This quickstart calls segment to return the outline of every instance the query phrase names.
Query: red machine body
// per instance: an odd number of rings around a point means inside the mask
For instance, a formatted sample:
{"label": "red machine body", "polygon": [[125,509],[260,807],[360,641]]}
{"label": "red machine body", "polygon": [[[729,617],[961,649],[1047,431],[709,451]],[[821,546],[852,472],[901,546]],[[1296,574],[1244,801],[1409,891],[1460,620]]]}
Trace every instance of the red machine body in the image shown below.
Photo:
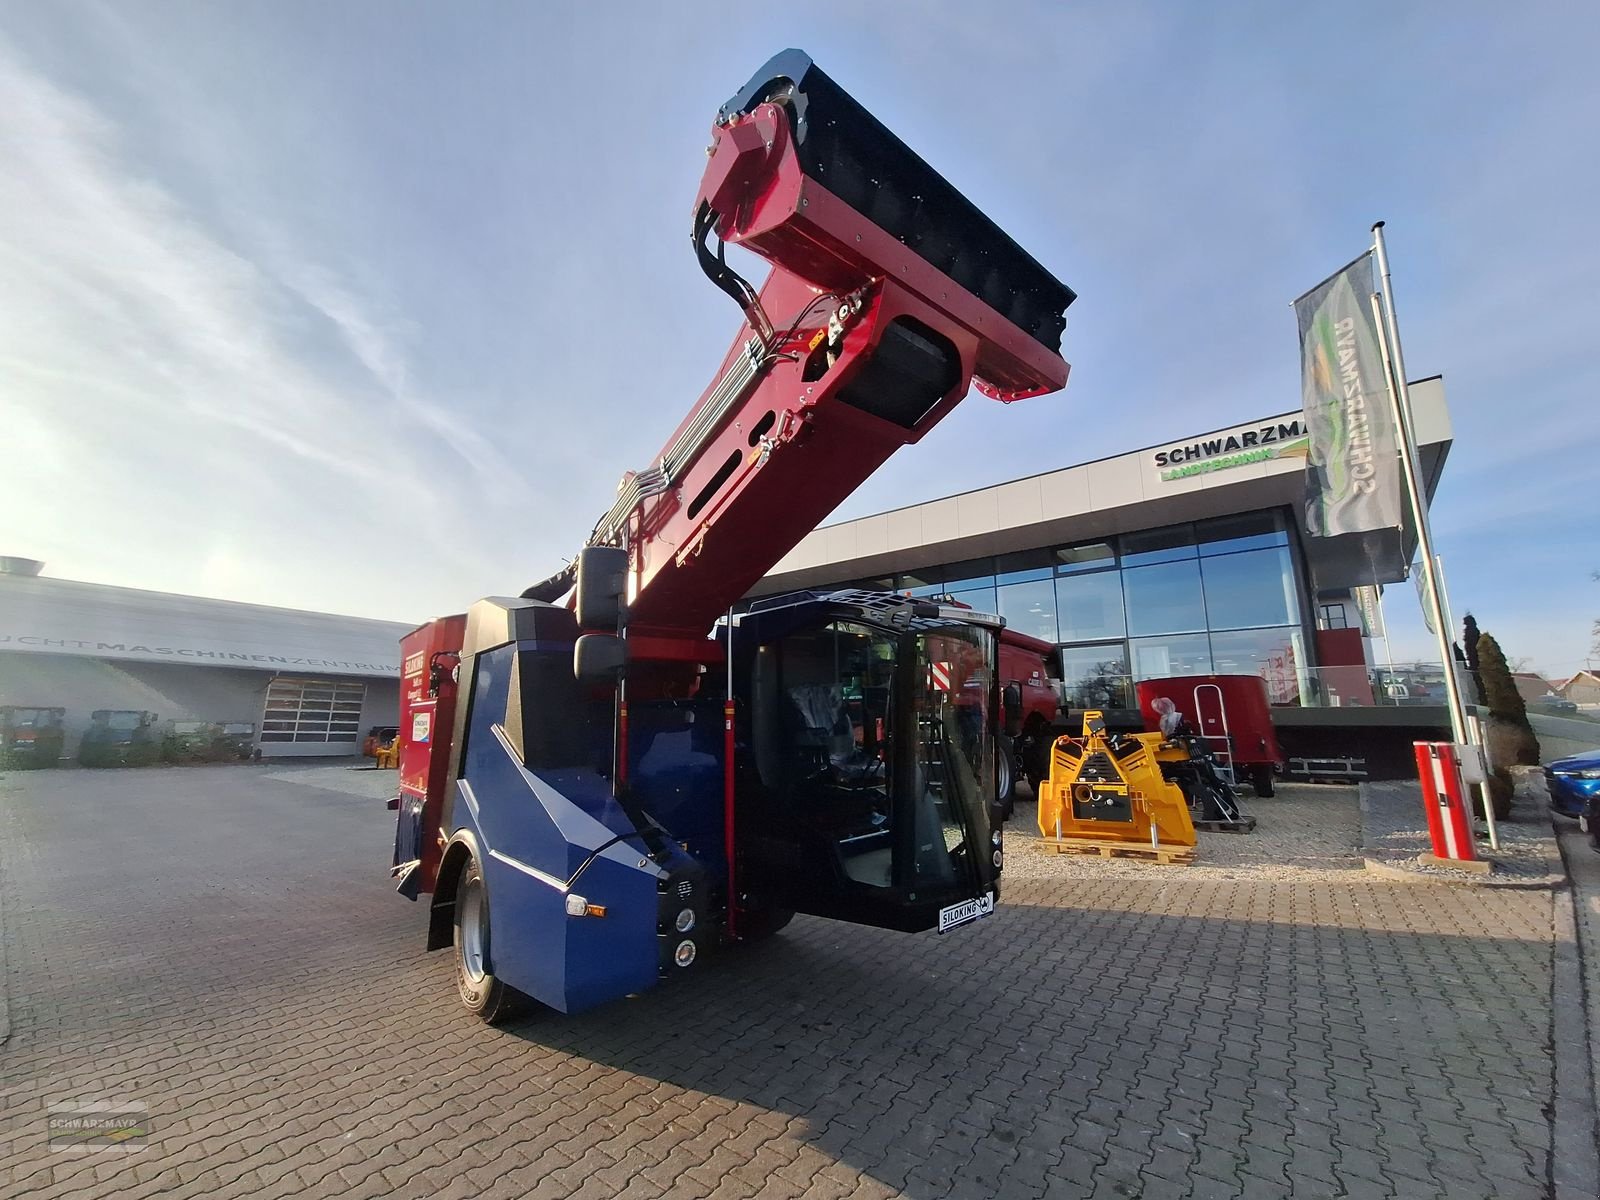
{"label": "red machine body", "polygon": [[[1056,649],[1055,645],[1008,628],[1002,631],[999,641],[999,662],[1002,702],[1002,725],[1008,732],[1030,730],[1037,725],[1048,727],[1059,711],[1059,695],[1055,681],[1048,674],[1048,661]],[[1013,683],[1017,687],[1015,712],[1012,707],[1010,688]]]}
{"label": "red machine body", "polygon": [[1199,675],[1140,681],[1137,685],[1138,706],[1147,730],[1159,730],[1159,716],[1153,707],[1156,698],[1169,698],[1200,735],[1211,741],[1218,760],[1255,780],[1258,793],[1269,794],[1271,773],[1283,761],[1272,721],[1266,682],[1258,675]]}
{"label": "red machine body", "polygon": [[[420,807],[422,830],[435,830],[439,824],[440,810],[448,785],[449,753],[456,717],[459,684],[457,668],[466,626],[465,614],[436,619],[416,629],[401,640],[402,662],[399,786],[398,807]],[[442,849],[435,838],[425,836],[416,851],[423,891],[433,891]]]}

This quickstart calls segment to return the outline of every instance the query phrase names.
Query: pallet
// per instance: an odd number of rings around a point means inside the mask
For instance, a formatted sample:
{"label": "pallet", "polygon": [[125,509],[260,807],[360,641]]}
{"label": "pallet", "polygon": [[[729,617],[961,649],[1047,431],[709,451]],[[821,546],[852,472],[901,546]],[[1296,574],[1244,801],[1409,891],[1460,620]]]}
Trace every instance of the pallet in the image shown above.
{"label": "pallet", "polygon": [[1188,865],[1194,863],[1196,857],[1194,848],[1174,845],[1158,846],[1135,842],[1118,842],[1081,838],[1058,838],[1044,837],[1041,841],[1045,849],[1052,853],[1108,858],[1125,857],[1144,860],[1161,865]]}
{"label": "pallet", "polygon": [[1248,833],[1253,832],[1256,827],[1256,818],[1252,816],[1246,816],[1235,822],[1221,821],[1193,820],[1192,825],[1197,831],[1214,832]]}

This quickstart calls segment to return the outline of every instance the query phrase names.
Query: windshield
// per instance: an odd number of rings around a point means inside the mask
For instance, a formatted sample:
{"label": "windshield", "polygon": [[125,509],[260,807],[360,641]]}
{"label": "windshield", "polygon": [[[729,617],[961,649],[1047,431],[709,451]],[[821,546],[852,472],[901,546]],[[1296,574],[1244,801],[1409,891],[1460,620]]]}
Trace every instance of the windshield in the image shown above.
{"label": "windshield", "polygon": [[13,727],[20,728],[49,726],[55,723],[55,710],[43,708],[20,708],[10,710],[7,718]]}

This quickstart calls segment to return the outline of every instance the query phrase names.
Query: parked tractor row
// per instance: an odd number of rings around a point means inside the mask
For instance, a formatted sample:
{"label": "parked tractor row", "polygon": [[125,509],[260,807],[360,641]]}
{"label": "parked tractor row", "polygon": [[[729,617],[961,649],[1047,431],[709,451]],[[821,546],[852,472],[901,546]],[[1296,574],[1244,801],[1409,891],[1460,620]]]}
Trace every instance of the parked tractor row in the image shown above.
{"label": "parked tractor row", "polygon": [[[160,725],[159,714],[148,710],[95,710],[77,748],[76,762],[85,767],[143,766],[158,763],[228,762],[250,759],[254,749],[256,723],[244,721],[216,722],[193,720],[172,720]],[[45,769],[60,766],[65,756],[65,707],[0,706],[0,769]]]}

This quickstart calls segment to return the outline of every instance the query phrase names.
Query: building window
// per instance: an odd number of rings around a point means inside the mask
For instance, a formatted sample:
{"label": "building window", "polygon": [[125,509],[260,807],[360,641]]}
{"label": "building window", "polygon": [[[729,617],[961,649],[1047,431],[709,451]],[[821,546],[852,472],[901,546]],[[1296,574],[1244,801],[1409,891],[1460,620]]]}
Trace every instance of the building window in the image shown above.
{"label": "building window", "polygon": [[998,613],[1006,619],[1008,628],[1053,643],[1058,640],[1056,596],[1054,582],[1047,573],[1043,579],[1003,584],[998,588]]}
{"label": "building window", "polygon": [[1123,536],[1120,540],[1123,567],[1162,563],[1195,558],[1196,552],[1193,525],[1183,524]]}
{"label": "building window", "polygon": [[1213,674],[1213,662],[1209,639],[1203,632],[1176,636],[1137,638],[1130,640],[1133,665],[1133,676],[1136,681],[1177,676]]}
{"label": "building window", "polygon": [[1128,633],[1135,636],[1202,631],[1208,628],[1198,560],[1191,560],[1125,569],[1122,574],[1126,598]]}
{"label": "building window", "polygon": [[1055,583],[1060,636],[1063,641],[1073,642],[1125,637],[1126,631],[1121,573],[1113,570],[1081,575],[1061,576]]}
{"label": "building window", "polygon": [[1073,708],[1092,709],[1125,708],[1132,706],[1130,684],[1124,643],[1119,641],[1095,646],[1064,647],[1060,652],[1067,705]]}
{"label": "building window", "polygon": [[1211,642],[1215,671],[1220,674],[1257,674],[1267,682],[1270,703],[1278,705],[1298,704],[1301,699],[1300,675],[1305,664],[1302,633],[1298,625],[1278,628],[1212,632]]}
{"label": "building window", "polygon": [[[1299,703],[1303,688],[1312,686],[1303,643],[1301,585],[1291,550],[1292,517],[1279,509],[1182,523],[1071,546],[1040,549],[923,568],[894,579],[895,588],[919,596],[951,596],[977,610],[1001,614],[1012,629],[1062,645],[1060,653],[1069,702],[1074,707],[1132,707],[1131,683],[1143,679],[1203,673],[1257,673],[1267,680],[1274,703]],[[1355,616],[1336,603],[1320,609],[1324,628],[1341,628]]]}
{"label": "building window", "polygon": [[988,586],[949,592],[950,599],[975,611],[993,614],[997,612],[997,604],[996,589],[992,586]]}
{"label": "building window", "polygon": [[353,746],[359,739],[359,722],[365,696],[366,683],[309,679],[277,678],[269,684],[260,737],[261,743],[349,743]]}
{"label": "building window", "polygon": [[1349,628],[1345,606],[1341,604],[1326,604],[1319,607],[1321,622],[1323,629],[1333,630]]}
{"label": "building window", "polygon": [[1269,548],[1204,558],[1201,564],[1204,585],[1205,607],[1211,629],[1227,629],[1285,625],[1293,622],[1296,614],[1295,581],[1289,551],[1285,548]]}
{"label": "building window", "polygon": [[1237,551],[1273,547],[1287,547],[1289,543],[1288,531],[1280,511],[1239,514],[1197,523],[1195,529],[1199,552],[1202,556],[1233,553]]}

